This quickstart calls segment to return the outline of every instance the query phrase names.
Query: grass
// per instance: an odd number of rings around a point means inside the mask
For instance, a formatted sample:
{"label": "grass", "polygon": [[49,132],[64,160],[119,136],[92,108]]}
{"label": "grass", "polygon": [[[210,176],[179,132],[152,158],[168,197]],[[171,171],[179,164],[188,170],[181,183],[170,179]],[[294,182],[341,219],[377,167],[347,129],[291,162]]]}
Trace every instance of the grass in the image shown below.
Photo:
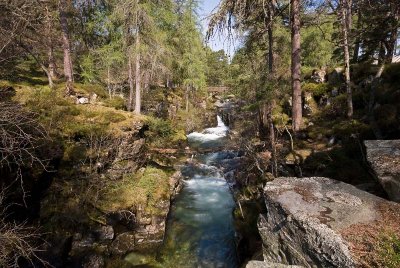
{"label": "grass", "polygon": [[390,232],[385,232],[387,233],[382,233],[380,238],[379,245],[379,254],[382,260],[384,267],[391,268],[396,268],[400,267],[400,237],[398,236],[394,233]]}

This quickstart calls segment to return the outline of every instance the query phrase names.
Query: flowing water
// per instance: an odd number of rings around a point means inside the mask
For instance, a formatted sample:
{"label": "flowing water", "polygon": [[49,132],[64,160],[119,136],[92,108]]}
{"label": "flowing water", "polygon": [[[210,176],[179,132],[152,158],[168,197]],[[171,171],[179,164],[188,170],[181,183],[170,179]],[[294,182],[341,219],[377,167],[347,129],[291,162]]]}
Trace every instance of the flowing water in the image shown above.
{"label": "flowing water", "polygon": [[[182,173],[185,177],[184,187],[174,202],[168,223],[164,247],[160,258],[164,261],[166,267],[226,267],[233,268],[238,266],[235,242],[235,233],[232,214],[235,204],[227,182],[224,178],[221,170],[217,167],[219,163],[228,156],[226,152],[213,153],[194,156],[192,163],[185,165],[182,169]],[[218,116],[218,127],[205,129],[202,133],[195,132],[188,135],[188,139],[192,148],[210,148],[223,146],[228,129]]]}

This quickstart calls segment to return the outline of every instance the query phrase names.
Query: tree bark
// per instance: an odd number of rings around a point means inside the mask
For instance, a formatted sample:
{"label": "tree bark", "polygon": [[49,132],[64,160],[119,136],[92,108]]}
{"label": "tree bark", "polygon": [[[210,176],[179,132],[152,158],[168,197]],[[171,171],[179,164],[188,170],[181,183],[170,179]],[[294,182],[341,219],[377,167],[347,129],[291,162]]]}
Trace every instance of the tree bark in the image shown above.
{"label": "tree bark", "polygon": [[350,68],[349,40],[348,39],[351,23],[351,0],[341,0],[340,4],[341,14],[341,23],[343,43],[342,44],[344,54],[345,74],[345,84],[347,96],[347,117],[352,119],[353,113],[352,91],[351,87]]}
{"label": "tree bark", "polygon": [[62,36],[62,40],[64,56],[64,72],[65,78],[68,83],[72,83],[73,81],[73,69],[71,53],[70,42],[69,32],[68,25],[66,10],[67,8],[67,1],[65,0],[60,0],[59,5],[59,11],[61,27]]}
{"label": "tree bark", "polygon": [[48,65],[49,75],[51,76],[52,80],[57,79],[57,71],[56,67],[54,54],[53,47],[51,44],[48,49]]}
{"label": "tree bark", "polygon": [[186,95],[185,93],[186,104],[185,108],[186,112],[189,112],[189,85],[187,85],[186,88]]}
{"label": "tree bark", "polygon": [[130,54],[129,49],[128,50],[128,75],[129,85],[130,91],[129,91],[128,108],[127,106],[128,111],[132,111],[133,105],[134,84],[133,79],[133,73],[132,62],[132,58]]}
{"label": "tree bark", "polygon": [[112,97],[111,81],[111,72],[109,64],[107,67],[107,87],[109,95],[110,100]]}
{"label": "tree bark", "polygon": [[[359,62],[358,61],[358,59],[360,48],[360,44],[361,42],[360,37],[357,37],[355,43],[353,55],[353,57],[352,61],[355,63]],[[357,29],[359,32],[361,28],[362,16],[361,9],[359,6],[358,10],[357,15],[358,13],[357,24]]]}
{"label": "tree bark", "polygon": [[268,41],[268,61],[269,73],[272,77],[274,74],[274,65],[275,65],[273,45],[274,41],[273,36],[273,22],[275,14],[275,0],[273,0],[268,2],[268,6],[267,10],[268,14],[268,20],[266,20],[267,25]]}
{"label": "tree bark", "polygon": [[136,43],[136,47],[135,74],[135,113],[140,115],[141,111],[141,72],[140,57],[141,59],[140,50],[140,36],[139,29],[137,30]]}
{"label": "tree bark", "polygon": [[53,22],[52,21],[52,16],[50,12],[48,7],[46,5],[46,17],[47,37],[48,58],[48,68],[47,68],[52,81],[57,78],[57,73],[55,60],[54,53],[54,47],[52,35]]}
{"label": "tree bark", "polygon": [[396,43],[398,35],[398,31],[397,27],[391,31],[388,43],[387,52],[385,58],[385,63],[388,64],[392,63],[393,57],[395,53],[396,47]]}
{"label": "tree bark", "polygon": [[300,0],[291,0],[292,13],[291,22],[291,31],[292,45],[291,64],[292,86],[292,127],[294,132],[299,131],[302,123],[302,104],[301,93],[302,95],[301,86],[301,50],[300,46],[301,42],[300,29]]}

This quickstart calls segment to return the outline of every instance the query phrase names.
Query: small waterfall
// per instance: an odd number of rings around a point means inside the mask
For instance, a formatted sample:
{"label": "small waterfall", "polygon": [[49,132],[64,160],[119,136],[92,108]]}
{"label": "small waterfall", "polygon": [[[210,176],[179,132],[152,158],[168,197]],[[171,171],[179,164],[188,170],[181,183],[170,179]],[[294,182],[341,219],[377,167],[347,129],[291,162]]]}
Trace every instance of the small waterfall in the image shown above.
{"label": "small waterfall", "polygon": [[190,133],[187,137],[189,141],[189,142],[196,143],[202,143],[200,144],[208,148],[208,142],[213,143],[214,143],[220,140],[226,136],[229,129],[228,128],[224,123],[219,115],[217,117],[217,123],[218,121],[217,127],[209,128],[204,129],[202,132],[194,132]]}

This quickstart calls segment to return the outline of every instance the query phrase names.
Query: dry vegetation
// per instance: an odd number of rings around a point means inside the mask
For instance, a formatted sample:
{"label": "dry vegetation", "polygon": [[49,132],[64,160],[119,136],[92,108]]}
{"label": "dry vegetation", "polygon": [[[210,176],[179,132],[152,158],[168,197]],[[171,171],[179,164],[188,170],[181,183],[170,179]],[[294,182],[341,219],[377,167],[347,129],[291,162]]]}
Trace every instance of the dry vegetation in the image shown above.
{"label": "dry vegetation", "polygon": [[351,226],[341,232],[345,240],[349,242],[350,249],[357,262],[359,267],[367,268],[371,267],[396,268],[400,266],[400,205],[394,204],[381,203],[376,210],[380,213],[379,219],[371,223],[363,224],[358,224],[355,226]]}

